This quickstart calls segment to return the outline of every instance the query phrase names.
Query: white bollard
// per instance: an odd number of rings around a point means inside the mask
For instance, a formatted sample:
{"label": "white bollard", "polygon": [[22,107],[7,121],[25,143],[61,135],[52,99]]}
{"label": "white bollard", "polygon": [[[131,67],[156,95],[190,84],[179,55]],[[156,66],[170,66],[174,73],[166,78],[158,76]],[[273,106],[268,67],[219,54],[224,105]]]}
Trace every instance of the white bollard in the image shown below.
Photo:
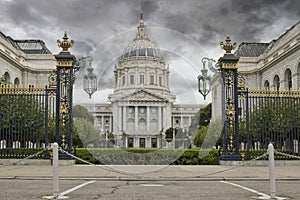
{"label": "white bollard", "polygon": [[53,158],[52,162],[53,166],[53,196],[56,200],[58,198],[59,194],[59,185],[58,168],[59,163],[58,148],[58,144],[55,142],[53,145]]}
{"label": "white bollard", "polygon": [[276,191],[275,176],[275,169],[274,152],[274,148],[272,144],[271,143],[268,145],[269,161],[269,171],[270,187],[270,195],[271,199],[275,199],[276,195]]}

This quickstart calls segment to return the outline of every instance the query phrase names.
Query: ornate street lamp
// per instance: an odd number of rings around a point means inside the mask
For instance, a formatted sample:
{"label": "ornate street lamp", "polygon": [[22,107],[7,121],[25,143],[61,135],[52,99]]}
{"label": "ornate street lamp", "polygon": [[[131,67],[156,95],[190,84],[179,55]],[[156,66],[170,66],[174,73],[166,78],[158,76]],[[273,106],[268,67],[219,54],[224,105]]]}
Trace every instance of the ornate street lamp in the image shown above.
{"label": "ornate street lamp", "polygon": [[86,65],[87,63],[87,68],[86,68],[88,73],[84,76],[83,81],[83,88],[85,92],[89,95],[89,98],[91,98],[92,94],[96,92],[97,90],[97,77],[95,73],[93,73],[93,69],[94,70],[91,66],[91,62],[93,61],[93,58],[88,56],[89,57],[85,57]]}
{"label": "ornate street lamp", "polygon": [[77,72],[79,69],[83,69],[86,68],[88,73],[83,77],[83,89],[89,96],[90,99],[92,95],[92,94],[96,92],[97,90],[97,77],[95,73],[93,73],[93,69],[94,70],[91,66],[91,64],[93,60],[93,58],[89,56],[85,57],[83,57],[75,61],[75,68]]}
{"label": "ornate street lamp", "polygon": [[218,61],[213,67],[213,63],[216,62],[216,61],[211,58],[206,58],[206,57],[202,59],[203,67],[201,71],[202,74],[198,76],[198,89],[199,93],[203,95],[205,101],[207,95],[208,95],[211,90],[211,76],[208,75],[208,71],[206,68],[206,62],[208,66],[208,67],[211,71],[215,73],[219,71],[219,65]]}

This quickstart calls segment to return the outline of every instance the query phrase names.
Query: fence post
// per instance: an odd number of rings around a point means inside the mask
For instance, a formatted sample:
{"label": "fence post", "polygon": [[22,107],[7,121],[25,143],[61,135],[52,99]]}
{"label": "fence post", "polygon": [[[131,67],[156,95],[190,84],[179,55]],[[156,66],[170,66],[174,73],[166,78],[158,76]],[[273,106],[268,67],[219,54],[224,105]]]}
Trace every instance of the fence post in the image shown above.
{"label": "fence post", "polygon": [[59,194],[59,186],[58,169],[59,162],[58,151],[58,143],[55,142],[53,145],[53,194],[54,198],[58,198]]}
{"label": "fence post", "polygon": [[268,146],[269,160],[269,171],[270,187],[270,195],[271,199],[275,199],[276,193],[275,175],[275,169],[274,152],[274,148],[271,142]]}

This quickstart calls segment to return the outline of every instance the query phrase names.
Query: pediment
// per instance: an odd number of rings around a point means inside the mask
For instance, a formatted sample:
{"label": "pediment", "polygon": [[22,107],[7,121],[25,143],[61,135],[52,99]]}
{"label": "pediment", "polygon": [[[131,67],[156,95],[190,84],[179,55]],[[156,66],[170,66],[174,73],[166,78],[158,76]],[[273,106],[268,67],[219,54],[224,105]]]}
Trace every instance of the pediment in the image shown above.
{"label": "pediment", "polygon": [[140,90],[136,91],[131,94],[127,95],[120,99],[123,99],[121,100],[134,101],[167,101],[167,99],[165,99],[159,95],[158,94],[154,94],[148,91],[144,90]]}

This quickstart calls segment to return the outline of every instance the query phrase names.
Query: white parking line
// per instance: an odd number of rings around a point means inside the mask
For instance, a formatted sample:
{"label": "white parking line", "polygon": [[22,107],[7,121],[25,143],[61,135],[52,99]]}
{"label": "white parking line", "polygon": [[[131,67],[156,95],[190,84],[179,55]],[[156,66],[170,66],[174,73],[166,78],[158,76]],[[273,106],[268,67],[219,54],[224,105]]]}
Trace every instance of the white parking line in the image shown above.
{"label": "white parking line", "polygon": [[61,193],[60,192],[60,196],[63,196],[76,190],[87,185],[92,183],[96,181],[88,181],[88,182],[81,184],[72,188]]}
{"label": "white parking line", "polygon": [[[65,196],[65,195],[70,193],[85,186],[94,182],[96,181],[88,181],[88,182],[78,185],[59,194],[58,198],[56,199],[66,199],[70,197]],[[47,199],[54,199],[54,196],[45,196],[42,198]]]}
{"label": "white parking line", "polygon": [[[270,199],[272,198],[268,195],[261,192],[259,192],[255,190],[248,188],[244,186],[229,182],[225,181],[219,181],[219,182],[231,185],[237,187],[241,188],[245,190],[249,191],[258,195],[260,195],[260,196],[256,198],[258,199]],[[275,199],[282,200],[284,200],[288,198],[280,197],[275,197]]]}

